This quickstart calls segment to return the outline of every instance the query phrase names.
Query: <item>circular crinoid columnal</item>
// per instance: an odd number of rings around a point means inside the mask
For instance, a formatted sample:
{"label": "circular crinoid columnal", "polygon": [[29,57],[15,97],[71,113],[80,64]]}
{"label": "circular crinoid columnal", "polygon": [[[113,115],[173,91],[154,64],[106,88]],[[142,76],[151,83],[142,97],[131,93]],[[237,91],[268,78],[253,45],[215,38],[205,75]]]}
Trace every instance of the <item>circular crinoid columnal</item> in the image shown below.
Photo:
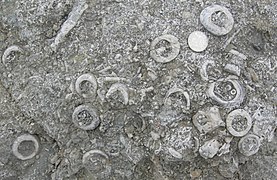
{"label": "circular crinoid columnal", "polygon": [[96,94],[97,88],[97,82],[95,77],[94,76],[94,75],[87,73],[82,75],[76,80],[75,87],[78,94],[85,98],[94,98]]}
{"label": "circular crinoid columnal", "polygon": [[196,52],[201,52],[205,50],[207,48],[208,44],[208,37],[205,35],[206,34],[200,31],[195,31],[191,33],[188,38],[188,44],[191,49]]}
{"label": "circular crinoid columnal", "polygon": [[17,137],[12,146],[12,151],[13,153],[18,159],[23,160],[27,160],[32,158],[38,153],[39,149],[39,142],[38,138],[32,135],[28,134],[24,134],[18,137]]}
{"label": "circular crinoid columnal", "polygon": [[77,107],[76,107],[72,115],[72,120],[75,125],[79,128],[85,130],[93,130],[98,127],[100,123],[100,119],[99,118],[96,110],[90,106],[88,105],[81,105]]}
{"label": "circular crinoid columnal", "polygon": [[[179,53],[180,49],[180,44],[175,36],[167,34],[165,34],[154,39],[151,44],[150,47],[150,56],[156,61],[162,63],[166,63],[171,61],[176,58]],[[158,45],[163,46],[161,47],[157,47]]]}
{"label": "circular crinoid columnal", "polygon": [[249,113],[242,109],[237,109],[229,113],[226,119],[226,123],[227,129],[232,135],[237,137],[241,137],[247,134],[251,128],[252,126],[252,119],[249,114]]}
{"label": "circular crinoid columnal", "polygon": [[4,52],[2,56],[2,63],[5,64],[7,63],[5,62],[9,59],[8,57],[14,52],[18,52],[23,53],[23,49],[18,46],[14,45],[13,45],[9,47],[4,51]]}
{"label": "circular crinoid columnal", "polygon": [[166,94],[166,96],[164,100],[164,104],[170,106],[174,107],[174,109],[181,109],[181,111],[185,112],[190,109],[190,97],[188,93],[182,89],[175,86],[171,88],[170,88]]}
{"label": "circular crinoid columnal", "polygon": [[91,150],[87,152],[83,155],[82,161],[83,165],[90,173],[95,174],[108,173],[110,168],[109,167],[109,158],[107,154],[100,150],[94,149],[96,150]]}
{"label": "circular crinoid columnal", "polygon": [[250,134],[252,135],[247,135],[241,138],[238,144],[238,146],[240,153],[246,156],[250,156],[256,154],[258,152],[260,145],[260,140],[258,136],[254,135]]}
{"label": "circular crinoid columnal", "polygon": [[220,36],[228,34],[232,29],[234,24],[234,20],[232,15],[227,8],[224,7],[219,5],[213,5],[208,7],[207,7],[201,12],[200,17],[200,21],[205,28],[210,32],[215,35]]}
{"label": "circular crinoid columnal", "polygon": [[221,79],[216,82],[211,83],[208,88],[207,93],[208,96],[219,104],[225,107],[234,107],[238,106],[243,102],[245,94],[245,92],[238,80],[232,79]]}

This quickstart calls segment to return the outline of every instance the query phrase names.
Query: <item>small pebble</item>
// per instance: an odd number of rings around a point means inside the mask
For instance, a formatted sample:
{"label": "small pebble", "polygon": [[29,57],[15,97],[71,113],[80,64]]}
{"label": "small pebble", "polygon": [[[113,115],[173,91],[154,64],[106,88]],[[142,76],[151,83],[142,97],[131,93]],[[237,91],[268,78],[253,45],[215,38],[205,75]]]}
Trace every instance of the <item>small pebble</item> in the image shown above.
{"label": "small pebble", "polygon": [[205,50],[207,48],[208,44],[208,38],[203,32],[199,31],[195,31],[191,33],[188,38],[188,44],[191,49],[196,52],[201,52]]}

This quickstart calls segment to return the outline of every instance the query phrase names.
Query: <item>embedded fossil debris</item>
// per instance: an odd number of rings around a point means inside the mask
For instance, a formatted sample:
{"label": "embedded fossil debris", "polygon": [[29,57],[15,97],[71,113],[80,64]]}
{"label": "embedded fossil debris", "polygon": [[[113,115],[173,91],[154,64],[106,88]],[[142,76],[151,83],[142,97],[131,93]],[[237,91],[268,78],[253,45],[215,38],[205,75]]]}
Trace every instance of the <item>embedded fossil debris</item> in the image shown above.
{"label": "embedded fossil debris", "polygon": [[224,70],[235,75],[240,76],[240,69],[237,65],[233,64],[226,64],[224,68]]}
{"label": "embedded fossil debris", "polygon": [[204,62],[199,70],[200,75],[201,77],[204,81],[208,81],[209,79],[208,75],[207,70],[208,65],[215,66],[215,62],[211,60],[208,60]]}
{"label": "embedded fossil debris", "polygon": [[[190,109],[190,98],[188,93],[182,89],[177,87],[178,86],[175,86],[168,90],[168,93],[167,91],[166,96],[164,102],[165,105],[173,105],[174,107],[174,103],[176,107],[181,107],[182,111],[185,112],[186,112],[186,110]],[[185,99],[186,105],[183,105],[182,99],[182,95]],[[173,100],[173,96],[178,96],[178,98],[174,98],[175,102],[172,102],[171,98],[171,96]]]}
{"label": "embedded fossil debris", "polygon": [[112,85],[106,94],[106,98],[108,98],[113,94],[118,91],[120,92],[123,98],[123,104],[126,105],[127,105],[129,100],[128,89],[126,85],[120,83],[116,83]]}
{"label": "embedded fossil debris", "polygon": [[[167,34],[160,36],[154,39],[152,42],[150,46],[150,56],[156,61],[162,63],[166,63],[171,61],[176,58],[179,53],[180,49],[180,44],[175,36]],[[163,53],[167,50],[166,47],[163,47],[156,49],[156,45],[162,41],[166,41],[171,44],[169,45],[172,47],[168,48],[172,51],[167,55],[165,56],[161,54]]]}
{"label": "embedded fossil debris", "polygon": [[96,77],[95,79],[94,75],[87,73],[88,74],[84,74],[77,78],[75,85],[75,88],[78,94],[85,98],[89,98],[93,99],[96,96],[97,88],[98,85],[97,84]]}
{"label": "embedded fossil debris", "polygon": [[226,125],[227,129],[232,135],[237,137],[241,137],[247,134],[251,128],[252,126],[252,119],[249,114],[249,113],[242,109],[237,109],[229,113],[226,119]]}
{"label": "embedded fossil debris", "polygon": [[260,145],[260,140],[258,136],[252,134],[248,134],[250,135],[247,135],[241,138],[238,144],[238,146],[240,153],[241,153],[246,156],[250,156],[256,154],[258,152]]}
{"label": "embedded fossil debris", "polygon": [[219,5],[212,5],[208,7],[207,7],[201,12],[200,17],[200,21],[205,28],[213,34],[219,36],[225,35],[229,33],[232,29],[234,24],[234,20],[232,16],[232,15],[227,8]]}
{"label": "embedded fossil debris", "polygon": [[90,173],[95,174],[107,173],[110,171],[109,162],[109,158],[107,154],[100,150],[94,149],[96,150],[91,150],[87,152],[83,155],[82,161],[83,165],[86,169],[90,171]]}
{"label": "embedded fossil debris", "polygon": [[12,146],[12,151],[13,153],[18,159],[23,160],[27,160],[32,158],[37,155],[37,154],[39,150],[39,142],[38,138],[30,134],[24,134],[18,137],[17,137]]}
{"label": "embedded fossil debris", "polygon": [[216,139],[212,139],[210,140],[205,142],[199,149],[199,153],[202,157],[206,159],[211,158],[212,158],[216,155],[219,150],[220,144]]}
{"label": "embedded fossil debris", "polygon": [[195,31],[191,33],[188,38],[188,44],[191,49],[196,52],[201,52],[205,50],[207,48],[208,44],[208,37],[205,35],[206,34],[200,31]]}
{"label": "embedded fossil debris", "polygon": [[235,107],[240,105],[243,101],[244,100],[245,92],[238,80],[231,78],[228,78],[224,79],[220,79],[216,82],[211,83],[208,88],[207,93],[208,96],[219,104],[225,107]]}
{"label": "embedded fossil debris", "polygon": [[204,111],[200,110],[192,117],[193,123],[199,131],[200,132],[205,134],[212,131],[218,127],[224,124],[224,123],[221,118],[218,107],[214,106],[215,107],[211,107]]}
{"label": "embedded fossil debris", "polygon": [[8,56],[13,52],[18,52],[23,53],[23,49],[18,46],[14,45],[13,45],[9,47],[8,47],[4,52],[2,56],[2,62],[5,66]]}
{"label": "embedded fossil debris", "polygon": [[72,115],[72,120],[75,125],[79,128],[85,130],[93,130],[98,127],[100,123],[100,119],[99,118],[96,110],[90,106],[88,105],[81,105],[77,107],[76,107]]}
{"label": "embedded fossil debris", "polygon": [[63,42],[66,36],[71,30],[71,29],[75,27],[78,21],[81,17],[84,12],[88,7],[88,5],[85,0],[79,0],[81,1],[76,1],[76,3],[73,8],[72,10],[69,14],[68,18],[63,24],[60,30],[55,38],[53,44],[52,42],[51,47],[53,50],[57,50],[56,49],[61,42]]}
{"label": "embedded fossil debris", "polygon": [[274,117],[263,117],[259,118],[255,117],[255,121],[253,127],[253,133],[259,136],[261,140],[262,140],[266,139],[269,143],[270,142],[272,141],[274,137],[274,133],[277,127],[277,123]]}

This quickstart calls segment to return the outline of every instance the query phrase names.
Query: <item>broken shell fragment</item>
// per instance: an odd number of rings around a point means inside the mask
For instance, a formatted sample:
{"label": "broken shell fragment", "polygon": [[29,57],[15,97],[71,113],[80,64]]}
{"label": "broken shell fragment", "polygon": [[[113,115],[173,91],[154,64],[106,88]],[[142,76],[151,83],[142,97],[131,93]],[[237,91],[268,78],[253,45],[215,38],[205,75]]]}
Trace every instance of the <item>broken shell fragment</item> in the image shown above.
{"label": "broken shell fragment", "polygon": [[232,135],[237,137],[241,137],[247,134],[251,128],[252,126],[252,119],[249,114],[249,113],[242,109],[237,109],[229,113],[226,119],[226,125],[227,129]]}
{"label": "broken shell fragment", "polygon": [[210,108],[204,111],[199,111],[194,115],[192,119],[195,126],[199,131],[200,132],[205,134],[212,131],[218,127],[224,124],[224,123],[221,118],[218,107],[214,106],[215,107],[210,107]]}
{"label": "broken shell fragment", "polygon": [[204,145],[202,145],[199,149],[199,153],[202,157],[206,159],[211,158],[212,158],[216,155],[219,150],[220,144],[217,140],[213,139],[210,140],[205,142]]}
{"label": "broken shell fragment", "polygon": [[108,164],[109,158],[107,154],[100,150],[90,150],[83,155],[82,162],[85,168],[93,174],[97,174],[104,173],[108,170],[109,170]]}
{"label": "broken shell fragment", "polygon": [[216,82],[211,83],[208,88],[207,93],[208,96],[219,104],[225,107],[234,107],[238,106],[243,102],[245,94],[245,92],[238,80],[227,78],[229,79],[221,79]]}
{"label": "broken shell fragment", "polygon": [[38,138],[32,135],[28,134],[24,134],[18,137],[17,137],[13,144],[12,149],[13,154],[19,159],[22,160],[27,160],[32,158],[38,153],[39,149],[39,142]]}
{"label": "broken shell fragment", "polygon": [[195,31],[191,33],[188,38],[188,44],[191,49],[196,52],[201,52],[205,50],[207,48],[208,44],[208,37],[205,35],[206,34],[200,31]]}
{"label": "broken shell fragment", "polygon": [[[190,98],[188,93],[182,89],[180,88],[178,88],[175,86],[168,90],[168,93],[167,91],[166,96],[164,102],[165,105],[170,105],[175,104],[177,106],[181,107],[182,111],[184,112],[189,109],[190,109]],[[175,95],[177,96],[180,95],[184,97],[186,102],[186,106],[185,104],[184,106],[182,102],[178,102],[182,100],[182,97],[178,97],[177,100],[175,97],[176,102],[171,102],[171,96],[172,96]]]}
{"label": "broken shell fragment", "polygon": [[201,67],[199,71],[200,73],[201,78],[205,81],[208,81],[209,79],[208,75],[207,70],[208,65],[215,66],[215,62],[211,60],[208,60],[204,62]]}
{"label": "broken shell fragment", "polygon": [[224,68],[224,70],[230,73],[235,75],[240,76],[240,69],[237,65],[231,64],[226,64]]}
{"label": "broken shell fragment", "polygon": [[87,73],[82,75],[76,80],[75,87],[78,94],[85,98],[94,98],[96,94],[97,90],[97,82],[95,77],[94,76],[94,75]]}
{"label": "broken shell fragment", "polygon": [[227,8],[219,5],[212,5],[208,7],[207,7],[201,12],[200,17],[200,21],[201,23],[208,31],[217,36],[220,36],[228,34],[232,29],[234,24],[234,20],[232,15]]}
{"label": "broken shell fragment", "polygon": [[18,52],[23,53],[23,49],[18,46],[14,45],[13,45],[9,47],[8,47],[4,52],[2,56],[2,62],[5,66],[8,56],[13,52]]}
{"label": "broken shell fragment", "polygon": [[[179,53],[180,49],[180,44],[175,36],[167,34],[160,36],[154,39],[151,44],[150,47],[150,56],[156,61],[162,63],[166,63],[171,61],[176,58]],[[164,56],[163,57],[162,52],[166,51],[166,49],[165,47],[157,49],[156,50],[156,45],[161,41],[168,41],[166,42],[170,43],[171,49],[170,47],[171,52],[166,56]]]}
{"label": "broken shell fragment", "polygon": [[97,114],[97,111],[93,108],[88,105],[81,105],[77,107],[76,107],[72,115],[72,120],[75,125],[76,126],[81,129],[86,130],[93,130],[99,126],[100,122],[100,120]]}
{"label": "broken shell fragment", "polygon": [[250,156],[256,154],[258,152],[260,145],[260,140],[258,136],[254,135],[250,134],[252,135],[247,135],[241,138],[238,144],[238,146],[240,153],[246,156]]}
{"label": "broken shell fragment", "polygon": [[128,89],[126,86],[126,85],[120,83],[116,83],[112,85],[108,91],[106,95],[106,98],[108,98],[114,93],[118,91],[122,94],[123,100],[124,105],[127,105],[129,100]]}

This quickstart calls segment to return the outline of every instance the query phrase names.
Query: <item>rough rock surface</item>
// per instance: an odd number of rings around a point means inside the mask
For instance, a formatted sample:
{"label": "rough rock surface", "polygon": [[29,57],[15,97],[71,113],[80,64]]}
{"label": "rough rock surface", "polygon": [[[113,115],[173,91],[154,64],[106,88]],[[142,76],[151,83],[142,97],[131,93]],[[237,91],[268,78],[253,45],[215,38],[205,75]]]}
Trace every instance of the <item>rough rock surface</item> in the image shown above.
{"label": "rough rock surface", "polygon": [[[146,180],[217,179],[243,179],[248,180],[277,179],[277,139],[276,135],[277,117],[277,0],[252,1],[248,0],[111,0],[0,0],[0,179],[56,180],[63,179],[111,179],[115,180],[132,179]],[[194,31],[202,31],[208,38],[208,46],[199,52],[192,51],[188,44],[188,36]],[[248,129],[242,137],[232,135],[226,126],[226,117],[236,109],[248,113],[247,117],[251,119],[251,129],[244,115],[236,114],[227,126],[237,131]],[[200,21],[200,14],[204,9],[214,5],[224,6],[231,14],[232,18],[219,11],[203,14],[204,21]],[[213,28],[228,26],[228,30],[218,35],[211,33],[208,25],[203,23],[213,23]],[[89,108],[75,109],[80,106]],[[245,140],[245,136],[254,138]],[[18,140],[18,137],[30,137]]]}

